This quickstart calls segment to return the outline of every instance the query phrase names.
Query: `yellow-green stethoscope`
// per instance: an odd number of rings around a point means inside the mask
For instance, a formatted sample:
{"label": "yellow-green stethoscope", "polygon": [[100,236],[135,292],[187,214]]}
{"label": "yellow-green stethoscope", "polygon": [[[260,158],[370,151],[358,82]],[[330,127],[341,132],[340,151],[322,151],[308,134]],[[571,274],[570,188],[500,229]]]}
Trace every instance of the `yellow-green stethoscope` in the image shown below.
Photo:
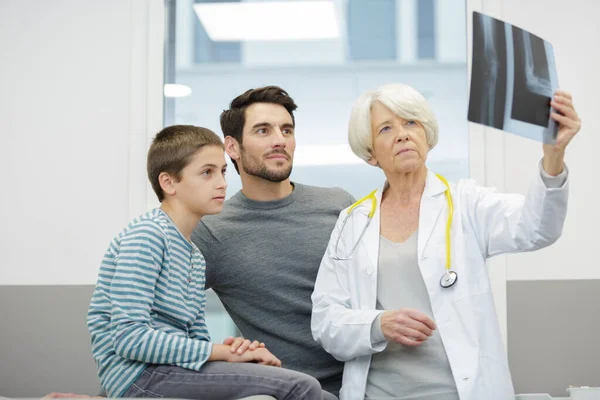
{"label": "yellow-green stethoscope", "polygon": [[[333,257],[336,260],[346,260],[350,259],[356,250],[375,213],[377,202],[375,194],[378,190],[374,190],[368,195],[360,199],[349,208],[343,221],[342,226],[335,245]],[[355,208],[367,200],[371,200],[371,209],[368,215],[367,221],[358,239],[353,246],[349,254],[344,257],[339,256],[338,249],[340,239],[344,228],[350,215]],[[440,285],[444,288],[448,288],[454,285],[457,281],[458,277],[455,271],[451,270],[451,229],[453,214],[453,201],[449,185],[446,179],[439,174],[435,175],[442,181],[446,188],[445,193],[448,206],[448,217],[446,225],[446,270],[440,281]]]}

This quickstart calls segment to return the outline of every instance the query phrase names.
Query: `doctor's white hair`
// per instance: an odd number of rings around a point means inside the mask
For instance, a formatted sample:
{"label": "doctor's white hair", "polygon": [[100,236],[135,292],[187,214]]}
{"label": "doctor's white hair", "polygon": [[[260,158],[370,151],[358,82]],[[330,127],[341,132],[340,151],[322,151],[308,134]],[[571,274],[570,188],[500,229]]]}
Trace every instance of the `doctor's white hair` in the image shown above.
{"label": "doctor's white hair", "polygon": [[371,109],[375,101],[380,102],[398,116],[406,120],[412,120],[420,122],[424,128],[428,145],[431,149],[438,143],[438,125],[437,120],[430,106],[426,100],[416,89],[403,84],[393,83],[384,85],[375,90],[363,93],[354,103],[351,111],[349,123],[348,138],[351,149],[356,155],[366,161],[372,158],[373,138],[371,128]]}

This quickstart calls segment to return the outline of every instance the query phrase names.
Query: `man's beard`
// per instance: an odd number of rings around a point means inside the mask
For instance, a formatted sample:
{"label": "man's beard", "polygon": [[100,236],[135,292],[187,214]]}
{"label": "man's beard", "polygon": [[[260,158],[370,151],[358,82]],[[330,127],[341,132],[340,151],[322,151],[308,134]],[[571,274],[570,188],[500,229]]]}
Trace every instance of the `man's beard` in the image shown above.
{"label": "man's beard", "polygon": [[276,150],[268,154],[268,156],[275,154],[282,154],[286,156],[290,162],[289,168],[282,170],[270,170],[263,161],[254,157],[248,155],[242,147],[240,147],[241,153],[242,168],[246,174],[264,179],[271,182],[282,182],[290,177],[292,170],[291,156],[284,150]]}

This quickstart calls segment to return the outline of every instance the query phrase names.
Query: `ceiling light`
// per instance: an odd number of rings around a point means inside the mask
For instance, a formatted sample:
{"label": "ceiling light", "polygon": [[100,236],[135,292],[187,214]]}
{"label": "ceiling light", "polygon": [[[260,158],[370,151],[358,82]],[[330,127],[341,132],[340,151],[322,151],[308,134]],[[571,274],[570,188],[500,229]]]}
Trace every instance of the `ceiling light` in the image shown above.
{"label": "ceiling light", "polygon": [[335,39],[340,37],[335,8],[333,1],[277,1],[273,2],[196,3],[192,6],[211,40],[216,41],[268,41],[326,39]]}

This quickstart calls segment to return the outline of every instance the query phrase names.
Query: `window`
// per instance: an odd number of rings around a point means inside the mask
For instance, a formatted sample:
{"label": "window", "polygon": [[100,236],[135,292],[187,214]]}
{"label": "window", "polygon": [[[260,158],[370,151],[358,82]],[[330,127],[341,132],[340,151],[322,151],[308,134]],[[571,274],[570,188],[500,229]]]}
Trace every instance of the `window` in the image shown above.
{"label": "window", "polygon": [[347,31],[349,46],[349,53],[348,55],[350,60],[396,60],[396,0],[355,0],[347,3]]}
{"label": "window", "polygon": [[[204,26],[200,23],[196,23],[196,15],[187,15],[187,17],[192,19],[191,23],[193,27],[193,59],[195,64],[210,63],[237,63],[241,62],[241,43],[238,41],[230,41],[216,42],[211,40]],[[234,3],[239,1],[233,0],[219,1],[195,0],[195,4],[210,3]]]}
{"label": "window", "polygon": [[435,32],[434,7],[434,0],[419,0],[417,9],[418,13],[417,22],[418,20],[418,59],[435,59]]}

